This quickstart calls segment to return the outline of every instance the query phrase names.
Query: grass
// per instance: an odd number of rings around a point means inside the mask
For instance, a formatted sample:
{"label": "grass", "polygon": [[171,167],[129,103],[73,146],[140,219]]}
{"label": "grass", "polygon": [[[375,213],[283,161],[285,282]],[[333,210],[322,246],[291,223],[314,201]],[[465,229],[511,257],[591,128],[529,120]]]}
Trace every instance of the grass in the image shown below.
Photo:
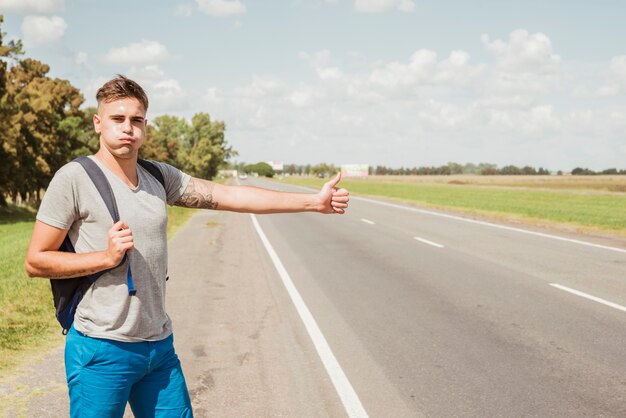
{"label": "grass", "polygon": [[[27,277],[23,265],[25,254],[31,235],[35,217],[35,210],[14,206],[0,207],[0,310],[2,314],[0,325],[0,370],[5,370],[20,363],[24,357],[58,343],[62,338],[59,326],[55,318],[49,280]],[[195,211],[179,207],[168,207],[169,220],[167,229],[168,237],[172,236],[180,226],[184,224]]]}
{"label": "grass", "polygon": [[[580,179],[573,176],[562,177],[560,181],[556,176],[546,179],[533,179],[531,175],[512,179],[499,176],[484,177],[480,176],[462,176],[430,178],[421,178],[408,176],[404,178],[379,176],[365,180],[357,179],[351,180],[345,179],[339,184],[356,194],[386,197],[416,203],[430,207],[451,209],[503,218],[512,218],[547,224],[564,224],[586,232],[592,231],[605,232],[626,236],[626,193],[610,191],[613,189],[620,189],[626,182],[626,176],[601,176],[606,179],[595,178],[592,185],[588,179]],[[313,187],[321,187],[325,180],[309,177],[290,177],[282,180],[287,183]]]}
{"label": "grass", "polygon": [[37,344],[47,336],[51,336],[51,331],[57,324],[55,319],[50,287],[47,281],[30,279],[26,276],[23,265],[24,255],[29,242],[34,220],[35,212],[26,208],[10,207],[0,208],[0,309],[3,313],[0,325],[0,370],[16,363],[17,359],[14,353]]}
{"label": "grass", "polygon": [[601,192],[622,193],[626,192],[626,176],[622,175],[574,176],[506,176],[498,175],[492,176],[470,175],[453,175],[449,176],[371,176],[368,181],[387,183],[422,184],[443,185],[461,185],[487,187],[501,187],[518,189],[525,188],[536,190],[541,189],[586,192]]}

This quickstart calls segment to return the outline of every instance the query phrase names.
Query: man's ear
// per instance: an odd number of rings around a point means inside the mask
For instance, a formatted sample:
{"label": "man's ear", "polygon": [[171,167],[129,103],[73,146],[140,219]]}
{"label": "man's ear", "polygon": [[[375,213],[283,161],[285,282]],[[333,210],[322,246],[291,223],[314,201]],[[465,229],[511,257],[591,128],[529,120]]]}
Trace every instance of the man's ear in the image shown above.
{"label": "man's ear", "polygon": [[101,128],[100,123],[101,125],[101,120],[98,114],[96,114],[98,113],[94,114],[93,119],[94,128],[96,133],[100,134]]}

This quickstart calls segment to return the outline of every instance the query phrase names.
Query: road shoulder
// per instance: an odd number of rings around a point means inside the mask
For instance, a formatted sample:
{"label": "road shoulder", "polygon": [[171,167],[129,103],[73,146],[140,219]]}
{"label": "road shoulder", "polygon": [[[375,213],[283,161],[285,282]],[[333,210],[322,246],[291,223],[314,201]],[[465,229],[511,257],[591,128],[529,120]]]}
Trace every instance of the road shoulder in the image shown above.
{"label": "road shoulder", "polygon": [[[229,416],[276,416],[339,417],[345,415],[342,405],[291,302],[252,227],[249,215],[222,212],[204,211],[193,216],[169,243],[169,274],[167,306],[174,328],[175,345],[183,366],[196,417]],[[7,417],[31,416],[44,417],[67,416],[69,405],[63,365],[63,345],[60,344],[31,363],[6,373],[0,380],[0,415]],[[133,416],[127,409],[126,417]]]}

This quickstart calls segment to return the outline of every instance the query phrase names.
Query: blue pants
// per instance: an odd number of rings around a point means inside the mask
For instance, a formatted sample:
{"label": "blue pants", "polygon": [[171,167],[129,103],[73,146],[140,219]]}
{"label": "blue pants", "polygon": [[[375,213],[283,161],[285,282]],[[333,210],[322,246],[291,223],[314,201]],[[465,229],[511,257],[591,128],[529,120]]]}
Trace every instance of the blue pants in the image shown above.
{"label": "blue pants", "polygon": [[66,336],[65,359],[66,373],[70,398],[70,416],[74,418],[93,417],[104,418],[123,417],[127,401],[136,418],[152,417],[156,418],[167,417],[193,417],[190,399],[179,360],[173,346],[173,335],[161,341],[149,342],[124,342],[88,337],[77,331],[72,327]]}

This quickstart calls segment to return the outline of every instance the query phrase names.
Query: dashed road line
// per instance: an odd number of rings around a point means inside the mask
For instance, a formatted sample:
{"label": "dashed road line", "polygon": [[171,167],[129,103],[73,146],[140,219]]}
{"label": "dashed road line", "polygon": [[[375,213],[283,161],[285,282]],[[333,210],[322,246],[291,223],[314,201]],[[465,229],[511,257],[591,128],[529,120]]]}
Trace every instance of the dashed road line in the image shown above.
{"label": "dashed road line", "polygon": [[604,299],[585,293],[568,287],[560,285],[556,283],[550,283],[550,286],[557,288],[575,295],[594,301],[613,308],[621,311],[626,312],[626,307],[613,302],[608,301]]}
{"label": "dashed road line", "polygon": [[359,200],[384,206],[396,208],[450,219],[496,228],[547,238],[603,249],[622,253],[626,253],[626,249],[597,244],[579,240],[567,238],[549,234],[496,224],[488,222],[475,220],[452,215],[445,214],[432,211],[405,206],[361,197],[351,196],[351,200]]}
{"label": "dashed road line", "polygon": [[439,248],[444,248],[444,245],[439,244],[419,237],[414,237],[414,239],[423,243]]}

